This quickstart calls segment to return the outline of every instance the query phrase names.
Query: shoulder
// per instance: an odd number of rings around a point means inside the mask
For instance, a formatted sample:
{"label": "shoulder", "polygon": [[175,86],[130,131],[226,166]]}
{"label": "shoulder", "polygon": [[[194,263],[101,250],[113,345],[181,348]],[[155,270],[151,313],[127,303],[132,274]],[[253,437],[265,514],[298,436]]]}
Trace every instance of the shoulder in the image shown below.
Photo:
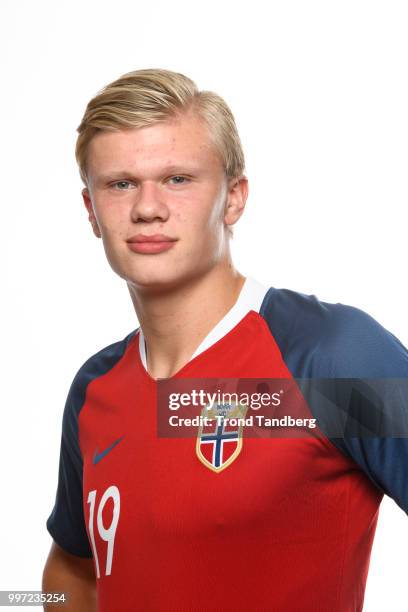
{"label": "shoulder", "polygon": [[85,400],[86,389],[91,381],[105,374],[114,367],[119,360],[123,357],[130,342],[138,329],[131,332],[124,338],[100,349],[88,358],[80,367],[75,374],[69,389],[64,414],[64,419],[76,417]]}
{"label": "shoulder", "polygon": [[260,310],[280,348],[283,357],[294,376],[334,376],[345,377],[408,376],[408,351],[398,338],[367,312],[355,306],[338,302],[334,303],[321,300],[314,294],[306,294],[289,289],[271,287],[266,295]]}
{"label": "shoulder", "polygon": [[398,338],[367,312],[355,306],[346,304],[325,302],[316,297],[291,290],[270,288],[260,310],[279,346],[283,359],[294,377],[302,384],[302,391],[323,432],[343,455],[353,460],[377,487],[395,500],[404,511],[408,514],[408,464],[407,411],[408,351]]}

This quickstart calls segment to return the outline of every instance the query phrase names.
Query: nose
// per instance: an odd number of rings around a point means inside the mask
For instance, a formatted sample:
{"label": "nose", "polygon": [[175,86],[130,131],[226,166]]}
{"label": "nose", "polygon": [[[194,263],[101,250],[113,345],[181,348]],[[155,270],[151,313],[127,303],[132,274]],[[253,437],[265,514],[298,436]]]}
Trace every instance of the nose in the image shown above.
{"label": "nose", "polygon": [[131,212],[132,221],[136,222],[141,220],[144,221],[151,221],[157,219],[164,221],[168,218],[169,211],[167,206],[164,201],[164,194],[160,192],[160,188],[152,181],[147,181],[140,184],[139,189],[137,190]]}

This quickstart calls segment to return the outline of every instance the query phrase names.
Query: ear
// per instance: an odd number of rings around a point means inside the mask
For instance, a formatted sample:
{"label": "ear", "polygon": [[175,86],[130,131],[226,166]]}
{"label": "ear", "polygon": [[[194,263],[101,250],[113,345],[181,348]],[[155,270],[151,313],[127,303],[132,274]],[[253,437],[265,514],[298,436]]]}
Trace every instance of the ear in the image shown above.
{"label": "ear", "polygon": [[93,231],[95,235],[99,238],[101,238],[101,234],[99,226],[95,215],[91,198],[88,188],[84,188],[82,191],[82,195],[84,202],[86,208],[88,212],[88,218],[92,226]]}
{"label": "ear", "polygon": [[233,178],[228,181],[228,189],[226,202],[224,212],[224,221],[226,225],[232,225],[236,223],[243,213],[248,195],[248,180],[246,176],[242,175],[242,176]]}

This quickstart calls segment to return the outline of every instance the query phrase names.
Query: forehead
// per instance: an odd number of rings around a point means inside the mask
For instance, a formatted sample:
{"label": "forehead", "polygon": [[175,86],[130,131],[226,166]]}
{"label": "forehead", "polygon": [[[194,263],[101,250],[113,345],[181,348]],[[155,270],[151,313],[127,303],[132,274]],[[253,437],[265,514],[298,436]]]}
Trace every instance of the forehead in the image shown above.
{"label": "forehead", "polygon": [[221,161],[217,151],[212,141],[208,127],[203,120],[195,115],[190,115],[168,120],[139,128],[110,131],[106,130],[98,133],[92,138],[88,146],[87,161],[88,171],[95,176],[123,168],[146,170],[159,168],[164,164],[188,163],[204,167],[221,165]]}

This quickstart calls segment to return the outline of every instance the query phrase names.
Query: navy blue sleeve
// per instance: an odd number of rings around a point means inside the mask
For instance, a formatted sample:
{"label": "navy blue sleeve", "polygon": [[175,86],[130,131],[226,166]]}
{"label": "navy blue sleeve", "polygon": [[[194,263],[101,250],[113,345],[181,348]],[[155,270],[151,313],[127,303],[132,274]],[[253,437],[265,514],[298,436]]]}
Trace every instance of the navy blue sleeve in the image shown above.
{"label": "navy blue sleeve", "polygon": [[321,362],[314,375],[337,379],[352,378],[351,392],[347,406],[347,419],[344,423],[343,436],[330,438],[332,442],[359,465],[374,484],[390,497],[408,514],[408,351],[398,338],[367,313],[356,307],[336,304],[331,311],[327,327],[316,349],[316,357]]}
{"label": "navy blue sleeve", "polygon": [[78,439],[78,416],[85,402],[87,386],[94,379],[104,374],[115,365],[125,352],[128,343],[135,332],[134,330],[122,340],[106,347],[88,359],[77,372],[70,387],[63,412],[57,490],[53,509],[47,520],[46,525],[48,531],[58,545],[68,552],[81,557],[93,557],[86,530],[83,509],[83,462]]}
{"label": "navy blue sleeve", "polygon": [[[308,295],[286,289],[271,288],[264,301],[261,311],[278,343],[284,359],[293,376],[297,378],[310,378],[316,390],[320,386],[328,401],[319,405],[317,410],[318,422],[323,421],[322,406],[325,410],[335,406],[334,416],[327,429],[331,430],[335,420],[340,434],[328,434],[330,441],[344,454],[356,462],[366,475],[379,489],[390,497],[408,514],[408,351],[398,338],[366,312],[354,306],[320,301],[315,295]],[[313,402],[308,402],[314,411]]]}
{"label": "navy blue sleeve", "polygon": [[83,498],[82,483],[83,463],[78,440],[78,415],[84,402],[86,387],[89,381],[86,375],[86,364],[84,364],[75,376],[68,393],[63,413],[57,489],[54,507],[46,523],[47,529],[57,544],[70,553],[82,557],[93,557],[86,531],[83,510]]}

